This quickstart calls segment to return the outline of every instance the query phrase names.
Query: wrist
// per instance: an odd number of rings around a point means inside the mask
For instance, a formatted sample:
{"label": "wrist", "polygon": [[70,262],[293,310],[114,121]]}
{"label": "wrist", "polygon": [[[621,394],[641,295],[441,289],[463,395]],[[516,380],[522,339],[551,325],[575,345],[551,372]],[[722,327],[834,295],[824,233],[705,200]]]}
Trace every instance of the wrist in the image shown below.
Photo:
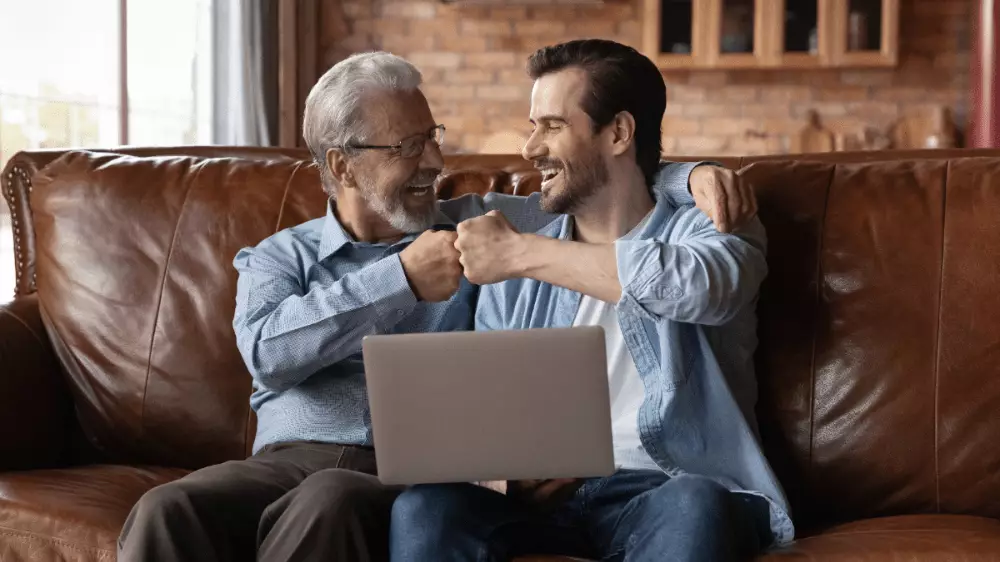
{"label": "wrist", "polygon": [[509,277],[516,278],[524,278],[529,277],[538,268],[537,249],[539,240],[544,240],[544,237],[533,234],[523,234],[519,233],[515,237],[511,246],[511,257],[508,270]]}
{"label": "wrist", "polygon": [[691,170],[688,177],[687,189],[689,193],[693,194],[693,190],[692,186],[700,175],[705,174],[709,172],[709,167],[712,164],[705,162],[699,162]]}

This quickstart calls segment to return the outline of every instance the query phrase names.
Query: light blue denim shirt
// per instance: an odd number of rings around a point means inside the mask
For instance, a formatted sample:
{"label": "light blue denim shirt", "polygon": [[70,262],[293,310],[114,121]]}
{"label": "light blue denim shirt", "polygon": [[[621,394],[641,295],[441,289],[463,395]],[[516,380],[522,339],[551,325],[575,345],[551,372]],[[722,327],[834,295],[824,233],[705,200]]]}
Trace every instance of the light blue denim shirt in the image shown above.
{"label": "light blue denim shirt", "polygon": [[[691,205],[678,206],[660,195],[664,186],[657,184],[655,209],[638,227],[615,243],[618,275],[623,294],[616,306],[622,333],[646,390],[637,420],[642,445],[661,469],[672,475],[687,473],[711,477],[731,490],[763,496],[771,507],[771,528],[779,545],[793,540],[794,530],[786,497],[760,446],[754,410],[757,394],[753,357],[757,343],[755,311],[758,289],[767,272],[765,231],[757,219],[734,235],[718,233],[709,218]],[[518,279],[482,287],[476,314],[477,331],[572,326],[582,294],[532,279]],[[572,217],[562,216],[537,232],[552,238],[572,239]]]}
{"label": "light blue denim shirt", "polygon": [[[450,299],[440,303],[418,302],[409,286],[398,255],[416,236],[408,236],[394,244],[359,243],[346,234],[329,207],[326,216],[276,233],[255,247],[242,249],[233,260],[239,275],[233,324],[239,349],[253,378],[251,405],[259,417],[253,452],[270,443],[306,440],[371,446],[372,436],[361,349],[362,338],[371,334],[456,331],[472,329],[478,287],[463,279],[459,291]],[[528,198],[491,194],[484,198],[472,195],[441,202],[438,224],[448,225],[498,209],[521,231],[535,231],[558,217],[541,211],[537,194]],[[688,176],[697,163],[671,163],[662,168],[660,185],[667,198],[682,203],[693,202],[688,190]]]}

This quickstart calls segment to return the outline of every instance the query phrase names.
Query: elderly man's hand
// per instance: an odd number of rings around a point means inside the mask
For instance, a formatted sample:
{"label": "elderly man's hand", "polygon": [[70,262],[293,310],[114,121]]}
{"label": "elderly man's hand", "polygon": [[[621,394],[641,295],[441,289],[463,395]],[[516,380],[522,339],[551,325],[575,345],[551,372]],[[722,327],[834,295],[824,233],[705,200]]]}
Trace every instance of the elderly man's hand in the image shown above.
{"label": "elderly man's hand", "polygon": [[467,279],[473,284],[491,284],[506,280],[516,276],[515,259],[518,252],[521,236],[499,211],[491,211],[484,216],[460,222],[457,229],[458,235],[454,246],[461,254],[460,261]]}
{"label": "elderly man's hand", "polygon": [[462,269],[459,261],[459,254],[454,245],[457,234],[451,231],[425,231],[400,253],[400,260],[414,294],[419,300],[433,302],[448,300],[458,289],[461,281]]}
{"label": "elderly man's hand", "polygon": [[709,165],[700,165],[692,171],[689,180],[692,195],[698,208],[710,218],[720,232],[728,233],[738,229],[752,219],[757,214],[757,203],[754,194],[745,178],[739,173],[719,166]]}

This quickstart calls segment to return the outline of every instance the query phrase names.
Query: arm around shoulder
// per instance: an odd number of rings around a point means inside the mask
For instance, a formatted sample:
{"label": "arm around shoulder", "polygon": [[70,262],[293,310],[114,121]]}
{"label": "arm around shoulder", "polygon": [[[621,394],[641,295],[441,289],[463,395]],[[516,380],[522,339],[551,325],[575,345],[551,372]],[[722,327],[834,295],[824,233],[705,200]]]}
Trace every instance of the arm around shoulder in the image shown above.
{"label": "arm around shoulder", "polygon": [[621,240],[615,243],[619,279],[623,289],[619,307],[656,318],[666,318],[680,322],[713,325],[725,324],[745,308],[754,304],[761,284],[767,273],[766,252],[766,236],[762,225],[756,217],[735,234],[724,234],[717,231],[707,217],[695,208],[683,211],[667,240]]}

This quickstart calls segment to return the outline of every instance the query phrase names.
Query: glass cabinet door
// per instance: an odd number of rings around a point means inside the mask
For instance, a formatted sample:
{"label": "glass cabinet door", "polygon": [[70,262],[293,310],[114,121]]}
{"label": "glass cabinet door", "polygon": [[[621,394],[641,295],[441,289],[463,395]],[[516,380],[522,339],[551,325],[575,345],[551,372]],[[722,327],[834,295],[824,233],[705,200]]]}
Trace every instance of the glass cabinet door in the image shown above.
{"label": "glass cabinet door", "polygon": [[898,12],[899,0],[845,0],[836,3],[837,7],[835,27],[835,56],[836,62],[843,65],[862,66],[880,66],[893,65],[897,62],[898,20]]}
{"label": "glass cabinet door", "polygon": [[762,61],[757,58],[764,50],[764,32],[762,23],[765,9],[772,0],[703,0],[708,7],[708,33],[706,39],[708,43],[708,50],[706,57],[711,64],[727,68],[754,67],[761,65]]}
{"label": "glass cabinet door", "polygon": [[643,17],[644,33],[644,47],[646,54],[656,62],[661,69],[692,67],[704,51],[699,44],[698,22],[702,8],[699,4],[702,0],[645,0]]}
{"label": "glass cabinet door", "polygon": [[755,38],[755,0],[722,0],[720,13],[719,54],[754,54]]}
{"label": "glass cabinet door", "polygon": [[660,17],[660,52],[666,54],[689,55],[693,53],[693,0],[664,0]]}
{"label": "glass cabinet door", "polygon": [[784,15],[783,45],[785,53],[807,54],[813,56],[818,56],[819,50],[818,6],[816,0],[786,0]]}
{"label": "glass cabinet door", "polygon": [[882,6],[882,0],[849,0],[846,35],[846,48],[848,52],[869,51],[877,51],[881,50]]}
{"label": "glass cabinet door", "polygon": [[828,33],[824,26],[828,20],[826,12],[829,8],[829,2],[825,0],[777,0],[777,11],[774,15],[777,20],[777,65],[792,68],[805,68],[821,66],[828,58],[828,49],[825,41]]}

